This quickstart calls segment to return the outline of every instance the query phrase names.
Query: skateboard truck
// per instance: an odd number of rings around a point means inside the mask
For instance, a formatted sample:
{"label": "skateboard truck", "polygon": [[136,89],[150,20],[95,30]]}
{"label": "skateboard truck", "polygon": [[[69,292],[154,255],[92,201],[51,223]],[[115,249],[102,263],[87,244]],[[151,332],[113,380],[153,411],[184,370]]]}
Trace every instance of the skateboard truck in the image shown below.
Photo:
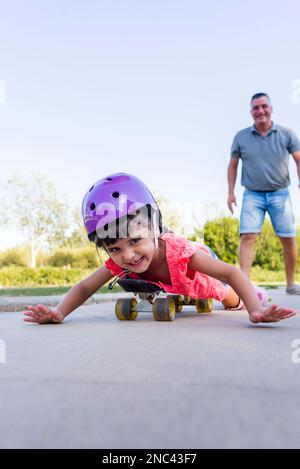
{"label": "skateboard truck", "polygon": [[[139,312],[149,312],[153,314],[153,318],[158,321],[171,321],[175,319],[175,314],[181,312],[184,305],[195,305],[198,313],[212,312],[212,299],[193,299],[186,296],[173,294],[165,297],[157,297],[162,293],[166,293],[162,287],[157,283],[150,281],[139,279],[122,278],[119,275],[110,285],[114,286],[117,282],[125,292],[131,292],[140,298],[139,303],[136,298],[132,298],[118,299],[115,306],[115,314],[119,320],[135,320]],[[126,275],[129,271],[126,271],[122,276]]]}

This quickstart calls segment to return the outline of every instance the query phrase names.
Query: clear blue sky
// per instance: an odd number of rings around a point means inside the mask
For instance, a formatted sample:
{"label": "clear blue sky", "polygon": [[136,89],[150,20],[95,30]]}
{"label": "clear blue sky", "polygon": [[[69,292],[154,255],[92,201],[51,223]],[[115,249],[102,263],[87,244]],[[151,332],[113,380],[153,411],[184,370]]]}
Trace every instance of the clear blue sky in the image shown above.
{"label": "clear blue sky", "polygon": [[[300,40],[300,4],[297,0],[241,2],[237,0],[209,2],[197,0],[27,0],[1,1],[0,34],[0,78],[6,86],[6,101],[0,104],[0,147],[1,169],[0,179],[4,180],[14,172],[24,175],[33,170],[47,174],[59,190],[65,192],[73,205],[80,205],[83,195],[91,183],[105,175],[118,171],[131,172],[143,179],[153,191],[158,190],[172,202],[213,204],[226,211],[227,186],[226,177],[230,146],[235,132],[252,123],[249,111],[249,99],[256,91],[267,91],[272,98],[275,122],[292,128],[300,135],[300,103],[293,100],[293,81],[300,78],[299,48]],[[291,159],[292,197],[296,215],[300,218],[300,208],[295,165]],[[240,207],[242,190],[238,182],[237,196]]]}

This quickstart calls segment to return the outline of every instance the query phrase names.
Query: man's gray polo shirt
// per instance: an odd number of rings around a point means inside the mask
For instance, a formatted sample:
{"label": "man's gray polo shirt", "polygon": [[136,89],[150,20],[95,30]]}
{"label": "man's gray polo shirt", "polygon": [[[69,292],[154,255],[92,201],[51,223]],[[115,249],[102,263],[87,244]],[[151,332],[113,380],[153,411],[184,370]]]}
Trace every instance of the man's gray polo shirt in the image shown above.
{"label": "man's gray polo shirt", "polygon": [[289,129],[273,123],[271,129],[264,138],[256,129],[254,125],[238,132],[234,138],[231,150],[231,157],[236,158],[241,158],[243,163],[241,183],[246,189],[256,191],[272,191],[287,187],[290,183],[289,170],[288,166],[290,153],[300,150],[300,142],[295,133]]}

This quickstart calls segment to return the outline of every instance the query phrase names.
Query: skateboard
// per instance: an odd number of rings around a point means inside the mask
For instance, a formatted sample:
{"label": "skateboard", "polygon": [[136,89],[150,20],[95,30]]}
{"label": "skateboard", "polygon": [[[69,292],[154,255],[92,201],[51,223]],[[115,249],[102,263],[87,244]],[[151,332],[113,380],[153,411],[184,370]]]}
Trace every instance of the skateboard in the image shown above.
{"label": "skateboard", "polygon": [[213,305],[213,301],[211,298],[207,299],[193,299],[182,295],[172,294],[165,297],[157,297],[162,293],[166,293],[160,286],[154,282],[144,280],[128,279],[119,279],[117,283],[119,284],[121,288],[127,292],[131,292],[139,298],[139,302],[135,297],[129,298],[118,299],[115,306],[115,311],[116,317],[120,320],[135,320],[138,314],[144,312],[152,313],[154,321],[174,321],[176,313],[180,313],[184,305],[195,305],[197,313],[208,313],[212,311]]}

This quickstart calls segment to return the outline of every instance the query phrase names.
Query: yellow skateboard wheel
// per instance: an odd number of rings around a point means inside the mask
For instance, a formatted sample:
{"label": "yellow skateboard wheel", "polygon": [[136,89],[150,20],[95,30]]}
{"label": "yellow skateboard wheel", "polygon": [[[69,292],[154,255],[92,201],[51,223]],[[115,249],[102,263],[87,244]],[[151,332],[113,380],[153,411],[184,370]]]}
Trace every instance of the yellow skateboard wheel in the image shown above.
{"label": "yellow skateboard wheel", "polygon": [[177,313],[182,311],[183,305],[183,300],[181,295],[169,295],[168,298],[170,298],[174,299],[175,303],[175,312]]}
{"label": "yellow skateboard wheel", "polygon": [[154,300],[153,307],[153,318],[157,321],[173,321],[175,317],[176,307],[175,301],[172,297],[168,297],[166,298],[158,298]]}
{"label": "yellow skateboard wheel", "polygon": [[126,298],[124,299],[118,299],[115,306],[115,311],[116,317],[120,320],[135,320],[138,314],[138,312],[134,310],[137,304],[137,300],[134,298]]}
{"label": "yellow skateboard wheel", "polygon": [[210,297],[210,299],[197,299],[195,302],[196,309],[199,314],[203,313],[207,313],[212,311],[213,307],[213,301]]}

